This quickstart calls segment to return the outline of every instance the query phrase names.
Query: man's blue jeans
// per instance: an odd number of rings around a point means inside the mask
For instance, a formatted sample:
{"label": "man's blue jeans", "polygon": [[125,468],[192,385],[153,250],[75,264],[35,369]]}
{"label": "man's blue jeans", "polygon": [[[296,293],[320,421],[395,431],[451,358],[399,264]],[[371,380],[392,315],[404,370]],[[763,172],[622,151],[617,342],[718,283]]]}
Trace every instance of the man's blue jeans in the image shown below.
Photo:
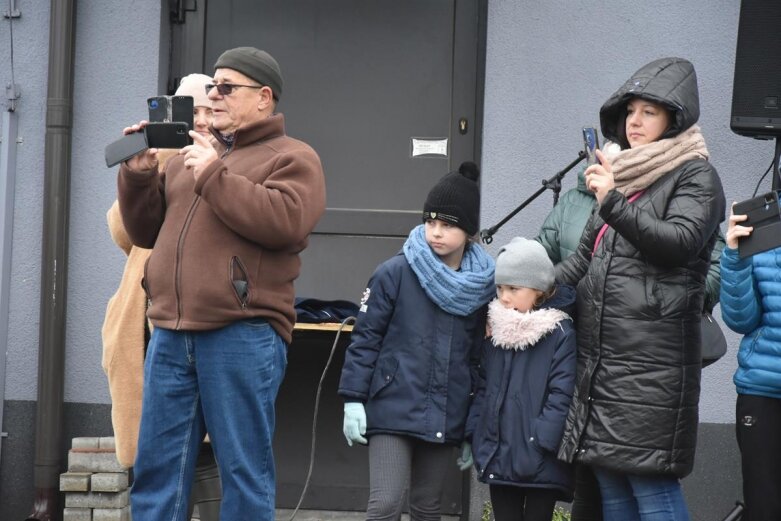
{"label": "man's blue jeans", "polygon": [[675,477],[665,476],[642,476],[616,473],[599,468],[593,469],[599,483],[602,496],[603,514],[603,521],[686,521],[690,519],[679,481]]}
{"label": "man's blue jeans", "polygon": [[275,421],[274,403],[285,371],[287,345],[264,319],[249,319],[212,331],[178,331],[155,328],[146,354],[141,424],[131,497],[132,516],[135,521],[185,521],[198,452],[203,437],[208,431],[220,471],[223,494],[220,519],[274,521],[275,477],[272,443]]}

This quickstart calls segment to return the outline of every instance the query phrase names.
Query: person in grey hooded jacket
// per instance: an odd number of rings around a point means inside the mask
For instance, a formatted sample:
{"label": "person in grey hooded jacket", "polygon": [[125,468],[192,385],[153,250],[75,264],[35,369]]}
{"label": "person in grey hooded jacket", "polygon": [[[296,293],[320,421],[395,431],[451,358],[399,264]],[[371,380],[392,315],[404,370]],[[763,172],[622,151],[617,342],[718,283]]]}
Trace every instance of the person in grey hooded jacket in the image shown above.
{"label": "person in grey hooded jacket", "polygon": [[557,283],[577,284],[578,358],[576,386],[558,457],[594,467],[603,499],[603,514],[606,521],[648,520],[651,511],[654,520],[689,520],[678,479],[688,475],[693,467],[697,432],[701,361],[700,317],[704,306],[705,282],[719,226],[724,217],[725,201],[719,176],[711,164],[703,136],[698,126],[699,104],[696,74],[691,63],[679,58],[662,58],[640,68],[600,108],[602,135],[621,146],[621,151],[610,160],[600,152],[596,153],[601,163],[586,168],[586,186],[595,194],[599,208],[589,222],[575,254],[556,266]]}

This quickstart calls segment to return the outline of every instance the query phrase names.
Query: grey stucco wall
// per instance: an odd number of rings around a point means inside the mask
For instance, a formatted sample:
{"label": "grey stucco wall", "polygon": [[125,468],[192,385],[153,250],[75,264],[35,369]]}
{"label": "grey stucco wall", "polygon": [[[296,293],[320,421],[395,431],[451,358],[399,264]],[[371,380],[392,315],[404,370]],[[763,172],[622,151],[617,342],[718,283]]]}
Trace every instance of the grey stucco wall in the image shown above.
{"label": "grey stucco wall", "polygon": [[[715,164],[722,176],[728,201],[746,198],[772,157],[773,144],[736,136],[728,130],[739,3],[734,0],[658,1],[649,3],[606,0],[600,2],[489,0],[483,148],[483,227],[494,224],[573,158],[581,147],[580,127],[597,123],[600,104],[640,65],[664,55],[678,55],[692,60],[698,70],[702,113],[700,122]],[[115,170],[104,167],[103,146],[119,136],[122,127],[145,116],[145,97],[160,92],[161,71],[165,71],[160,32],[161,3],[153,0],[78,1],[74,101],[66,376],[66,402],[104,404],[109,402],[106,381],[100,367],[101,350],[100,333],[105,305],[120,280],[124,257],[109,238],[104,216],[115,197]],[[5,399],[22,402],[36,400],[42,199],[48,44],[49,2],[17,0],[23,17],[14,21],[14,57],[16,80],[23,92],[17,109],[20,118],[14,230],[13,261]],[[708,423],[732,423],[734,388],[731,382],[738,336],[728,333],[731,352],[703,373],[701,420]],[[497,233],[492,251],[515,235],[535,235],[551,204],[548,192]],[[722,487],[714,486],[715,467],[723,464],[736,469],[736,461],[720,462],[718,452],[711,451],[714,470],[701,471],[702,490],[717,489],[727,503],[737,495],[730,475]],[[0,19],[0,88],[10,81],[9,20]],[[17,403],[5,421],[26,426],[23,439],[31,441],[34,409],[29,403]],[[7,466],[30,467],[31,442],[19,462],[3,461],[11,480],[19,480],[18,472]],[[736,455],[728,425],[718,426],[721,452]],[[573,175],[565,179],[565,190],[575,185]],[[701,457],[698,465],[712,461]],[[80,416],[72,422],[87,422]],[[97,406],[105,418],[105,407]],[[27,476],[22,491],[32,478]],[[74,427],[73,434],[85,434]]]}
{"label": "grey stucco wall", "polygon": [[154,0],[135,0],[131,2],[88,2],[89,8],[78,9],[74,93],[74,119],[71,196],[66,376],[65,400],[71,402],[108,403],[107,383],[100,364],[102,347],[100,335],[106,303],[118,285],[126,257],[109,238],[105,214],[116,198],[116,168],[105,167],[104,146],[121,136],[122,128],[147,117],[146,98],[157,94],[160,58],[160,12],[162,3]]}
{"label": "grey stucco wall", "polygon": [[11,32],[13,32],[13,70],[16,84],[20,85],[21,97],[17,102],[18,130],[17,161],[9,312],[5,399],[34,399],[36,391],[41,246],[45,118],[46,106],[49,6],[31,5],[20,2],[18,6],[23,16],[12,21],[0,18],[0,85],[5,103],[5,85],[11,82]]}
{"label": "grey stucco wall", "polygon": [[[728,200],[746,198],[772,157],[772,144],[737,136],[728,130],[739,3],[730,0],[684,3],[673,0],[630,4],[616,0],[593,3],[564,1],[536,2],[493,0],[489,3],[483,148],[483,226],[493,224],[539,187],[540,179],[549,177],[574,158],[580,147],[580,127],[597,123],[600,104],[639,66],[659,56],[678,55],[692,60],[698,70],[701,99],[701,123],[716,167],[721,171]],[[160,50],[160,3],[153,0],[138,0],[130,2],[91,2],[78,4],[75,73],[67,340],[66,401],[108,403],[107,387],[100,366],[100,330],[105,304],[120,280],[123,256],[108,238],[104,215],[115,196],[114,170],[103,166],[103,148],[128,123],[144,117],[144,99],[159,90]],[[36,394],[44,137],[49,4],[19,2],[23,17],[14,21],[14,56],[16,80],[23,90],[18,109],[20,118],[15,216],[6,399],[34,400]],[[732,352],[703,373],[702,422],[732,422],[734,351],[739,337],[728,333]],[[500,245],[514,235],[535,235],[550,206],[552,197],[547,192],[497,233],[494,246]],[[7,19],[0,24],[0,85],[10,82],[10,37]],[[574,186],[574,174],[564,180],[565,189]]]}
{"label": "grey stucco wall", "polygon": [[[773,143],[738,136],[729,130],[735,51],[740,3],[734,0],[627,2],[616,0],[593,2],[558,0],[542,2],[519,2],[515,0],[490,0],[488,13],[483,142],[482,226],[493,225],[540,187],[540,180],[552,176],[575,158],[582,145],[580,130],[582,126],[597,126],[600,105],[640,66],[662,56],[681,56],[693,62],[698,74],[701,110],[700,123],[714,164],[721,175],[728,202],[747,198],[773,157]],[[735,393],[732,381],[739,337],[727,331],[730,350],[722,360],[704,370],[700,410],[702,423],[733,423]],[[552,194],[548,191],[496,234],[492,250],[508,241],[513,235],[535,236],[552,203]],[[575,173],[564,179],[564,190],[575,187]]]}
{"label": "grey stucco wall", "polygon": [[[106,168],[103,156],[104,146],[120,135],[122,127],[145,117],[145,97],[157,93],[160,39],[160,2],[153,0],[136,0],[125,2],[77,2],[72,166],[66,347],[65,400],[71,402],[104,403],[109,402],[106,382],[100,366],[101,352],[100,331],[106,303],[118,284],[123,266],[123,254],[111,243],[104,215],[116,197],[115,170]],[[43,184],[49,23],[49,2],[31,2],[22,0],[16,3],[22,15],[13,26],[15,78],[23,93],[18,106],[19,134],[23,141],[18,148],[7,365],[6,400],[36,400]],[[0,19],[0,86],[11,81],[9,21]]]}

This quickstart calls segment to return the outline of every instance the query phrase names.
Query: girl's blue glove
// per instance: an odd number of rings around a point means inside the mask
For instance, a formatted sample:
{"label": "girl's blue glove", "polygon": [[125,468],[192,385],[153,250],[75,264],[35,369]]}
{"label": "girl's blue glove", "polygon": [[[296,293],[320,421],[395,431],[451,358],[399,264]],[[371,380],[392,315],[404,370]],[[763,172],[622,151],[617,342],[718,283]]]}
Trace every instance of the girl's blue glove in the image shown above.
{"label": "girl's blue glove", "polygon": [[457,458],[456,462],[459,469],[463,471],[469,469],[473,464],[473,459],[471,447],[471,443],[464,441],[461,446],[461,455]]}
{"label": "girl's blue glove", "polygon": [[367,444],[367,440],[364,436],[366,432],[367,423],[365,409],[363,404],[359,402],[346,402],[344,406],[344,413],[343,432],[347,440],[348,445],[352,446],[354,442],[363,444]]}

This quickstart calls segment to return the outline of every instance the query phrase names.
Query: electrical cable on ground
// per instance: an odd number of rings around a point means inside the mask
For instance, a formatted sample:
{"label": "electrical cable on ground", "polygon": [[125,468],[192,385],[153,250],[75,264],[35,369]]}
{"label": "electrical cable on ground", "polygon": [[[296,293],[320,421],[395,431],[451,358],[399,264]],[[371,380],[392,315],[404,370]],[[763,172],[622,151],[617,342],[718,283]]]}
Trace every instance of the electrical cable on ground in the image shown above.
{"label": "electrical cable on ground", "polygon": [[336,349],[342,331],[348,323],[354,324],[356,319],[351,316],[343,320],[339,327],[328,358],[317,387],[312,425],[309,468],[299,500],[291,516],[288,521],[293,521],[303,501],[309,485],[313,470],[314,465],[316,442],[316,434],[317,420],[319,409],[319,405],[322,388],[323,383]]}

